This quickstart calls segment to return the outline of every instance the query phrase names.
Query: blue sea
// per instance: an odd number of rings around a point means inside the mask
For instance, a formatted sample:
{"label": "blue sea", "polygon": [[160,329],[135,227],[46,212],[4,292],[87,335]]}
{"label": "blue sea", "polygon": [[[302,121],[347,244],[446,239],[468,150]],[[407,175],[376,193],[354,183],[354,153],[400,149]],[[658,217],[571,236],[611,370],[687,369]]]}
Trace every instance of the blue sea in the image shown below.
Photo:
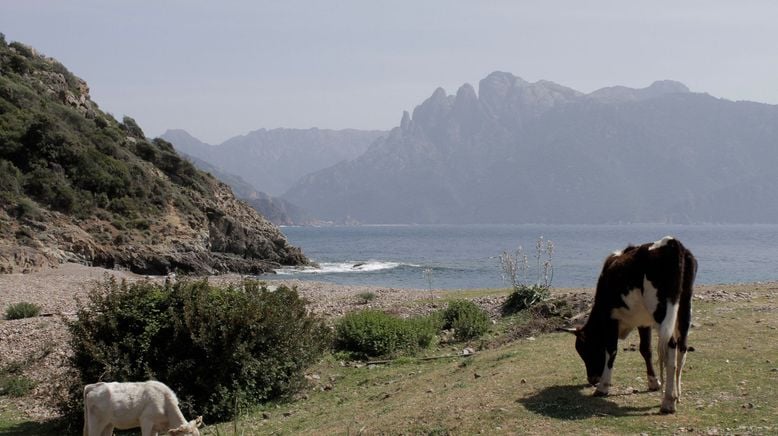
{"label": "blue sea", "polygon": [[294,278],[343,284],[372,285],[401,288],[434,289],[459,289],[507,287],[502,277],[499,256],[504,251],[513,252],[521,245],[533,265],[536,241],[541,237],[554,242],[552,287],[594,287],[604,259],[610,253],[628,245],[656,241],[667,235],[675,236],[696,255],[699,263],[697,283],[714,284],[766,281],[778,281],[778,225],[655,225],[449,225],[286,227],[281,229],[292,244],[302,248],[308,257],[320,265],[316,268],[284,268],[265,278]]}

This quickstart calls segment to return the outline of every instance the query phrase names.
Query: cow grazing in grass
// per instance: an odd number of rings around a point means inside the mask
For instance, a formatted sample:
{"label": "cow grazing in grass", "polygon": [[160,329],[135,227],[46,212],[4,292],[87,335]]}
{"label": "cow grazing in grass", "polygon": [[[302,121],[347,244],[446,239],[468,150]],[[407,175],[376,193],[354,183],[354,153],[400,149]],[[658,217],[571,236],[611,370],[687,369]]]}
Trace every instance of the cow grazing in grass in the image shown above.
{"label": "cow grazing in grass", "polygon": [[202,417],[186,422],[178,406],[178,401],[173,391],[162,383],[155,381],[133,383],[102,382],[86,385],[84,391],[84,436],[111,436],[114,428],[123,429],[141,427],[142,436],[155,436],[160,433],[168,433],[174,436],[199,436],[198,427],[202,425]]}
{"label": "cow grazing in grass", "polygon": [[[658,349],[659,353],[660,375],[666,383],[661,409],[661,413],[674,413],[681,394],[681,374],[685,361],[687,349],[687,337],[691,321],[691,302],[697,263],[692,253],[677,240],[668,236],[657,242],[628,247],[607,257],[598,280],[594,303],[586,325],[568,330],[576,335],[576,350],[584,361],[589,383],[596,385],[595,396],[603,396],[608,394],[614,362],[617,352],[618,339],[625,339],[634,328],[638,328],[640,339],[640,351],[646,363],[649,390],[659,390],[661,386],[654,372],[651,353],[651,327],[657,328],[659,339]],[[661,373],[666,369],[666,377]]]}

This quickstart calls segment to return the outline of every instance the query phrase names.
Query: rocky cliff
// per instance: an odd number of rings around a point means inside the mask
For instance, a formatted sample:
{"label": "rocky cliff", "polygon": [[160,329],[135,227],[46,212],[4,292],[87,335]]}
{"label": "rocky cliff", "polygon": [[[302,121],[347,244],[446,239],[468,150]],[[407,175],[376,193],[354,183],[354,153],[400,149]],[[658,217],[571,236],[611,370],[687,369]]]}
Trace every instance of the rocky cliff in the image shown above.
{"label": "rocky cliff", "polygon": [[290,245],[279,230],[246,204],[236,199],[228,186],[199,170],[176,154],[171,144],[161,139],[147,140],[140,127],[130,117],[118,122],[90,99],[88,86],[55,60],[38,54],[34,49],[16,42],[8,44],[0,34],[0,272],[28,271],[69,261],[109,267],[124,268],[140,273],[162,274],[174,271],[203,274],[225,272],[260,273],[281,265],[305,264],[307,260],[299,249]]}

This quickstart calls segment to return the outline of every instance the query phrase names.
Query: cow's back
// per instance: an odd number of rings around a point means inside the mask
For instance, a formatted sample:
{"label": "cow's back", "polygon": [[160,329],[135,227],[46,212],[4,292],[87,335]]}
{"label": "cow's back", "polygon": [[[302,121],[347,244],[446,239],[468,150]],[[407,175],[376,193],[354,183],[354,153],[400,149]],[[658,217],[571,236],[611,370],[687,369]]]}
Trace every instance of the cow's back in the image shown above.
{"label": "cow's back", "polygon": [[165,415],[165,405],[172,393],[168,387],[161,383],[154,381],[130,383],[102,382],[85,386],[85,409],[87,414],[101,417],[99,421],[111,422],[117,429],[126,429],[140,426],[142,415]]}

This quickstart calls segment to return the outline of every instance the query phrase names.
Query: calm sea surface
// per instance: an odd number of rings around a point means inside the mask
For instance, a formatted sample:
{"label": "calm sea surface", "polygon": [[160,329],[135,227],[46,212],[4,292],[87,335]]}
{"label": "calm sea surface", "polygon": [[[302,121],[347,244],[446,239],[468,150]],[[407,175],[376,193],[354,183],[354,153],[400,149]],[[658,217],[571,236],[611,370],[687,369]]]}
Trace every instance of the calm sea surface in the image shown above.
{"label": "calm sea surface", "polygon": [[292,244],[301,247],[306,255],[319,264],[319,268],[280,270],[275,278],[295,278],[337,283],[427,289],[430,285],[423,271],[430,268],[432,289],[487,288],[504,286],[498,256],[504,251],[515,251],[520,244],[531,257],[535,249],[535,241],[541,236],[555,244],[553,287],[595,287],[603,259],[610,253],[628,245],[654,241],[668,234],[677,237],[695,254],[699,263],[697,283],[713,284],[778,280],[778,225],[612,225],[592,226],[570,225],[472,225],[468,226],[360,226],[338,227],[286,227],[282,229]]}

